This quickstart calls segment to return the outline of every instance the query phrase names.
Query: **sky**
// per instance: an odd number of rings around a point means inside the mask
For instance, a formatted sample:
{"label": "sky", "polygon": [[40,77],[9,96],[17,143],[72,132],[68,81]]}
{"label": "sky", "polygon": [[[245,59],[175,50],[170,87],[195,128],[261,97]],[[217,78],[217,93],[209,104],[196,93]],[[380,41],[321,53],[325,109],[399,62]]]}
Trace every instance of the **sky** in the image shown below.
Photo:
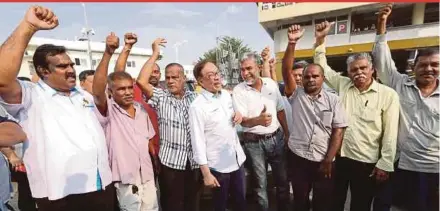
{"label": "sky", "polygon": [[[184,65],[190,65],[194,62],[205,52],[215,46],[217,36],[231,36],[241,38],[251,49],[260,52],[266,45],[273,49],[273,41],[263,28],[258,22],[258,11],[255,3],[85,3],[89,27],[94,29],[95,33],[92,37],[92,41],[104,41],[109,32],[115,32],[120,38],[123,45],[123,35],[127,32],[132,32],[138,34],[138,42],[134,47],[151,48],[151,44],[155,38],[160,37],[167,39],[168,43],[163,50],[163,60],[159,63],[161,67],[176,60],[176,54],[173,45],[184,40],[188,42],[179,47],[178,62]],[[43,3],[39,4],[53,10],[58,17],[60,24],[56,29],[49,31],[40,31],[34,36],[49,38],[72,40],[81,36],[81,30],[85,25],[83,7],[79,3]],[[23,17],[26,11],[31,5],[30,3],[0,3],[2,11],[0,15],[0,41],[4,41],[14,29]],[[217,25],[219,30],[217,35]]]}

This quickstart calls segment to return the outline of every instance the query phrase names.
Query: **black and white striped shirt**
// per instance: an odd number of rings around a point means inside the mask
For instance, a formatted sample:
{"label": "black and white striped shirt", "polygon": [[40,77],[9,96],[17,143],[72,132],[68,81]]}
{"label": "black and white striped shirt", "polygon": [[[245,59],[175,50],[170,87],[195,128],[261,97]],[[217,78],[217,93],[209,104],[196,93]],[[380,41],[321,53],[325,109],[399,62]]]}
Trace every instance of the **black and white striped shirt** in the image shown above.
{"label": "black and white striped shirt", "polygon": [[164,89],[154,88],[153,95],[148,102],[156,111],[158,116],[160,143],[159,154],[159,158],[162,164],[170,168],[181,170],[185,170],[186,168],[187,160],[189,159],[192,169],[198,168],[198,167],[193,158],[193,153],[191,143],[191,139],[189,124],[189,116],[188,111],[190,105],[197,95],[196,92],[186,91],[182,99],[175,98],[168,90]]}

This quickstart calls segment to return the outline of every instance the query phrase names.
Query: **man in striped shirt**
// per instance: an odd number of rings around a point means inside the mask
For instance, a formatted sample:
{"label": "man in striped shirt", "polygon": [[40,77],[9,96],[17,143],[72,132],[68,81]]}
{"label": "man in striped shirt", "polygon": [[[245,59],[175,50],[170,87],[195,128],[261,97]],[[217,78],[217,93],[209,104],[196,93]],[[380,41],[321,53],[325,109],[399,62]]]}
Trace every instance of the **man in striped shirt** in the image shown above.
{"label": "man in striped shirt", "polygon": [[152,86],[149,82],[155,63],[159,56],[160,52],[160,47],[166,43],[166,39],[158,38],[152,43],[153,54],[143,67],[137,79],[137,83],[153,108],[157,111],[159,122],[160,143],[159,156],[162,166],[159,178],[159,182],[161,189],[161,206],[164,211],[199,211],[199,198],[202,186],[199,167],[194,161],[190,137],[189,120],[188,112],[189,106],[196,96],[196,93],[185,90],[185,83],[186,79],[182,65],[175,63],[168,64],[165,68],[166,89],[160,89]]}

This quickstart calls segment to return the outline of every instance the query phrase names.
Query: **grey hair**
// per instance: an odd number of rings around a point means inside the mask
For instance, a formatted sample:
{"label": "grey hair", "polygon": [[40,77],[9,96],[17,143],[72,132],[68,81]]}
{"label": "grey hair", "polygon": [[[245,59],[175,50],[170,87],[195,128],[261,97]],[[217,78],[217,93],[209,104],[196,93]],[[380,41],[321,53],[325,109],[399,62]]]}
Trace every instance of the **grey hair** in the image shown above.
{"label": "grey hair", "polygon": [[364,53],[357,53],[349,56],[346,61],[347,65],[347,70],[349,70],[350,64],[355,61],[357,60],[366,59],[368,62],[368,64],[371,68],[372,66],[372,58],[369,53],[368,53],[362,52]]}
{"label": "grey hair", "polygon": [[240,59],[240,63],[242,63],[247,60],[251,60],[256,61],[254,62],[258,65],[262,64],[262,59],[260,55],[258,54],[253,52],[249,52],[249,53],[244,54],[242,58]]}
{"label": "grey hair", "polygon": [[304,68],[310,64],[306,61],[304,60],[300,60],[302,61],[295,62],[292,69],[293,70],[301,68]]}

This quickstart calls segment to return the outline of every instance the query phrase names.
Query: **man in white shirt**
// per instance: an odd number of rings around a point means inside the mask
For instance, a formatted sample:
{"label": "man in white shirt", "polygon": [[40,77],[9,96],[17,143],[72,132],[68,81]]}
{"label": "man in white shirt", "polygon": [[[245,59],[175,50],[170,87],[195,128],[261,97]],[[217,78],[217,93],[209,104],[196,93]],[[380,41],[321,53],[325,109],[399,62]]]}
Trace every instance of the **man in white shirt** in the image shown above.
{"label": "man in white shirt", "polygon": [[[283,100],[276,82],[269,78],[260,77],[260,71],[257,64],[258,56],[254,54],[247,54],[241,61],[241,75],[244,81],[236,86],[233,91],[233,99],[236,111],[243,115],[243,119],[242,123],[243,129],[244,149],[250,162],[252,175],[257,183],[254,190],[256,195],[259,206],[259,210],[268,211],[269,207],[269,202],[267,192],[267,163],[269,163],[272,170],[273,177],[277,192],[277,204],[280,211],[288,210],[289,198],[289,189],[286,172],[284,157],[284,141],[288,141],[289,131],[284,110]],[[283,132],[279,129],[281,124]]]}
{"label": "man in white shirt", "polygon": [[243,165],[246,158],[242,148],[235,128],[235,124],[240,124],[242,119],[241,115],[234,111],[232,99],[228,91],[222,89],[219,70],[212,62],[203,61],[194,66],[194,75],[198,82],[203,88],[202,92],[192,103],[189,110],[192,146],[195,160],[200,166],[205,186],[213,188],[214,211],[225,211],[229,194],[235,203],[235,207],[237,211],[243,211],[246,209],[245,186],[245,173]]}
{"label": "man in white shirt", "polygon": [[110,185],[112,178],[108,158],[107,146],[104,133],[93,110],[95,105],[86,100],[82,90],[76,87],[76,74],[73,67],[74,63],[67,54],[65,47],[47,44],[39,46],[34,53],[33,62],[36,72],[41,79],[37,84],[16,80],[22,61],[25,49],[33,35],[40,30],[49,30],[58,26],[58,18],[50,9],[39,6],[32,6],[27,12],[24,19],[0,48],[0,102],[9,113],[19,121],[28,138],[24,143],[25,153],[23,157],[33,197],[36,198],[38,209],[42,211],[53,210],[113,210],[115,189]]}

